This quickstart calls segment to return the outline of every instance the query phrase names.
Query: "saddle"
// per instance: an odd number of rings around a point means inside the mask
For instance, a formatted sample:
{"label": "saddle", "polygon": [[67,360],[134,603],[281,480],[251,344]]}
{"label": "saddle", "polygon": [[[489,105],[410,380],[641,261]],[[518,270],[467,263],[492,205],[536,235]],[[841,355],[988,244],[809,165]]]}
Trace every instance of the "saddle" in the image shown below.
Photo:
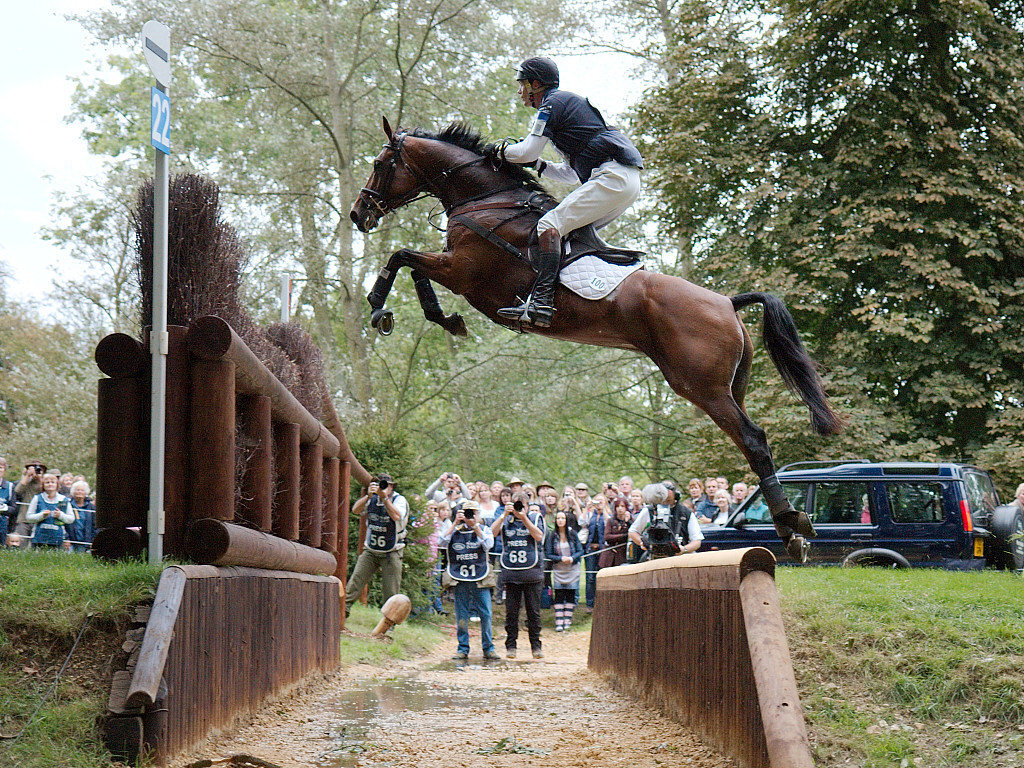
{"label": "saddle", "polygon": [[[612,264],[627,266],[632,265],[643,259],[645,252],[619,248],[610,245],[601,238],[593,224],[590,224],[572,231],[563,241],[564,245],[564,253],[561,267],[587,255],[592,255]],[[538,239],[535,230],[531,242],[532,247]],[[531,246],[531,256],[534,250]]]}

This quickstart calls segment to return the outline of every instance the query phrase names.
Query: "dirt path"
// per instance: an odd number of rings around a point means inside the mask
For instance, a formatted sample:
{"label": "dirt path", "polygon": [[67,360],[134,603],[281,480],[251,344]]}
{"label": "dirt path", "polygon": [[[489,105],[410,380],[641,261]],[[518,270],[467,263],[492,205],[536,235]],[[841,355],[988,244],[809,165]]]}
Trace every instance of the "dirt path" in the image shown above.
{"label": "dirt path", "polygon": [[733,763],[711,751],[681,726],[617,694],[586,667],[589,632],[579,631],[560,635],[544,631],[545,659],[481,663],[478,638],[473,638],[469,663],[450,662],[454,638],[425,658],[388,666],[354,666],[303,687],[288,697],[268,705],[237,732],[213,739],[173,765],[182,766],[201,758],[214,759],[245,753],[287,768],[357,768],[381,766],[428,768],[523,768],[537,766],[564,766],[573,768],[652,768],[656,766],[686,766],[690,768],[729,768]]}

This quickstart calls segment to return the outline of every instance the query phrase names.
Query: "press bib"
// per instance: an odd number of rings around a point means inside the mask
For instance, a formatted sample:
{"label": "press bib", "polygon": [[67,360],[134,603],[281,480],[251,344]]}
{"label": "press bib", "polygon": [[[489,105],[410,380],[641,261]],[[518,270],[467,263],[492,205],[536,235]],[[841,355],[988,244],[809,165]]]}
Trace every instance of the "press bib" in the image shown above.
{"label": "press bib", "polygon": [[447,571],[450,576],[457,581],[479,581],[486,576],[488,568],[487,552],[483,543],[472,530],[467,531],[454,530],[447,547],[448,559]]}
{"label": "press bib", "polygon": [[[520,570],[526,570],[535,567],[539,563],[541,555],[541,543],[535,540],[526,526],[522,521],[512,518],[507,518],[502,528],[501,536],[503,547],[501,555],[501,569]],[[542,528],[543,524],[538,513],[533,513],[529,520],[538,528]]]}

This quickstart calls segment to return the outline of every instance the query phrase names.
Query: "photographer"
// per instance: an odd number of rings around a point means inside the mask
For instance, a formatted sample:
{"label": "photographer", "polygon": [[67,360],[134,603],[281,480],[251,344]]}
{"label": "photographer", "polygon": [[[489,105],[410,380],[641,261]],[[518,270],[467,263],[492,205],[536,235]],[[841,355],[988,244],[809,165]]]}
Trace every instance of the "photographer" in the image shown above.
{"label": "photographer", "polygon": [[402,563],[409,510],[407,501],[396,489],[393,479],[388,474],[381,474],[369,484],[367,494],[356,501],[352,508],[366,524],[366,537],[363,550],[358,557],[346,590],[346,616],[361,592],[377,572],[381,571],[382,587],[382,602],[399,592],[401,587]]}
{"label": "photographer", "polygon": [[527,497],[521,493],[514,493],[510,502],[505,504],[492,526],[492,533],[501,538],[502,550],[500,562],[504,580],[506,600],[506,616],[505,625],[507,658],[516,658],[520,606],[525,602],[527,629],[534,658],[542,658],[540,606],[544,571],[544,561],[542,553],[543,531],[543,519],[539,512],[530,513],[527,506]]}
{"label": "photographer", "polygon": [[453,658],[457,660],[466,660],[469,654],[469,624],[471,614],[480,617],[482,650],[484,660],[496,660],[500,658],[495,652],[492,636],[491,588],[483,585],[490,571],[488,552],[493,544],[494,539],[492,530],[481,524],[478,501],[466,500],[456,513],[453,526],[439,539],[439,545],[447,551],[447,578],[453,582],[453,594],[457,628],[457,651]]}
{"label": "photographer", "polygon": [[16,524],[13,532],[19,535],[26,546],[32,526],[25,518],[30,501],[42,492],[42,479],[47,469],[46,465],[38,461],[29,461],[25,466],[21,481],[14,487],[14,495],[18,505],[16,517]]}
{"label": "photographer", "polygon": [[424,498],[438,503],[447,502],[451,510],[461,499],[470,497],[470,492],[457,473],[444,472],[424,491]]}
{"label": "photographer", "polygon": [[639,561],[692,552],[700,548],[703,536],[696,518],[690,510],[680,503],[675,485],[670,480],[646,486],[643,490],[645,505],[629,528],[629,539],[642,551]]}

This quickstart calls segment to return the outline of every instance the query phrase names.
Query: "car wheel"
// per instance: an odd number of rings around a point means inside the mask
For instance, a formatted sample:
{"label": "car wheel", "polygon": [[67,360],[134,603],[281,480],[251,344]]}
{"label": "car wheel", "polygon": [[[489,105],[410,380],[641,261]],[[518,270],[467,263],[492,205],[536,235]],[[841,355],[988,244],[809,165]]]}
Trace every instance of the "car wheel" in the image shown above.
{"label": "car wheel", "polygon": [[990,527],[997,538],[1001,564],[1003,568],[1014,570],[1024,569],[1024,514],[1015,504],[1000,506],[993,512]]}
{"label": "car wheel", "polygon": [[870,548],[851,553],[842,562],[843,567],[865,566],[898,569],[910,568],[910,562],[902,555],[891,550],[876,548]]}

